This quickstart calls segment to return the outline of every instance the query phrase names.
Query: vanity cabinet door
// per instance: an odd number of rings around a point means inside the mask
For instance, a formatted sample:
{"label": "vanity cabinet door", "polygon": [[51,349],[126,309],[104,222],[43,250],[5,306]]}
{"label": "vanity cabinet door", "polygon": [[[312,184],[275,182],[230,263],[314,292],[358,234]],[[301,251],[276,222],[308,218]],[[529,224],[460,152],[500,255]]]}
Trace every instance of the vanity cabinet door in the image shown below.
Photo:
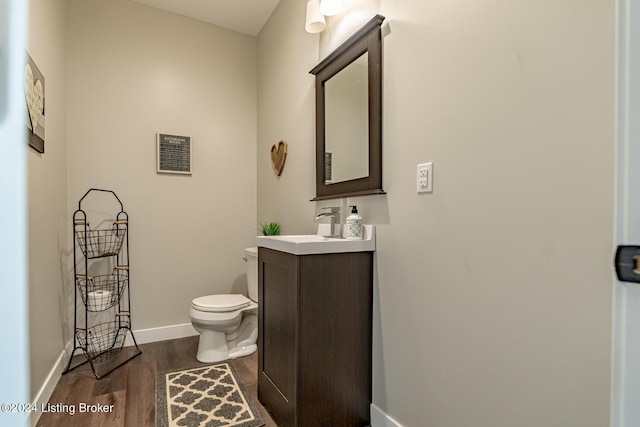
{"label": "vanity cabinet door", "polygon": [[299,334],[299,362],[298,418],[300,427],[364,427],[370,424],[372,352],[372,263],[373,257],[371,252],[357,252],[299,256],[298,314]]}
{"label": "vanity cabinet door", "polygon": [[297,322],[297,256],[263,248],[259,248],[258,263],[259,297],[259,313],[258,398],[269,410],[280,427],[290,427],[297,426],[296,412],[297,396],[297,349],[298,345]]}

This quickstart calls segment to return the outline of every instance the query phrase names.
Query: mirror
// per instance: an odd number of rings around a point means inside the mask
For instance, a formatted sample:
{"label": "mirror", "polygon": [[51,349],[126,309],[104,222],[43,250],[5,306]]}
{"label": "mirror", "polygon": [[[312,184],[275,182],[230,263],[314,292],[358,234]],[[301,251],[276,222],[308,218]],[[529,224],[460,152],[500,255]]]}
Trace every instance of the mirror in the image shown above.
{"label": "mirror", "polygon": [[309,72],[316,76],[316,196],[313,200],[319,200],[386,193],[382,190],[382,83],[382,62],[381,25],[385,17],[377,15]]}
{"label": "mirror", "polygon": [[325,171],[324,184],[368,177],[369,173],[368,156],[369,152],[368,137],[368,53],[366,52],[357,59],[331,78],[325,82]]}

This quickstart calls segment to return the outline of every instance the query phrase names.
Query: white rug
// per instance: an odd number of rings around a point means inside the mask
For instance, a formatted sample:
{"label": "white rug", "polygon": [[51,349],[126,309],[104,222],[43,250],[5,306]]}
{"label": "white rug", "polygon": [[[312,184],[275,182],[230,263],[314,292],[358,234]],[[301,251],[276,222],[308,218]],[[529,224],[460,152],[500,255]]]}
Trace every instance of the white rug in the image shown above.
{"label": "white rug", "polygon": [[257,409],[247,394],[231,362],[220,362],[215,364],[193,368],[158,373],[156,380],[156,427],[258,427],[264,425]]}

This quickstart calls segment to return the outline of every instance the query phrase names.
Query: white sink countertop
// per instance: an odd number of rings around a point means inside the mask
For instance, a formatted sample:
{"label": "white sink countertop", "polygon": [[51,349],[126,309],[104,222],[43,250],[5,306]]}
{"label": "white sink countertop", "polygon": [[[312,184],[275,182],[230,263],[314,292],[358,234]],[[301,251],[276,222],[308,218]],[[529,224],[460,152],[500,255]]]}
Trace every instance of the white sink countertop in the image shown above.
{"label": "white sink countertop", "polygon": [[268,236],[257,236],[257,246],[297,255],[336,253],[375,251],[375,226],[371,225],[363,225],[363,240],[349,240],[341,238],[329,238],[324,236],[330,234],[330,224],[319,224],[318,229],[318,234],[314,235],[290,235]]}

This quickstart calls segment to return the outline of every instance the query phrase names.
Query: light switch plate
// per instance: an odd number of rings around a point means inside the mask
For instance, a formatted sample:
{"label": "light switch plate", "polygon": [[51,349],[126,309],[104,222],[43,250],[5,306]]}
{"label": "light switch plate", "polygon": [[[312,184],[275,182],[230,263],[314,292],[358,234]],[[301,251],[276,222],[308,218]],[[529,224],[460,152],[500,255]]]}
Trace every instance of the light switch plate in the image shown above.
{"label": "light switch plate", "polygon": [[433,191],[433,162],[417,164],[417,171],[416,175],[417,183],[417,193],[429,193]]}

